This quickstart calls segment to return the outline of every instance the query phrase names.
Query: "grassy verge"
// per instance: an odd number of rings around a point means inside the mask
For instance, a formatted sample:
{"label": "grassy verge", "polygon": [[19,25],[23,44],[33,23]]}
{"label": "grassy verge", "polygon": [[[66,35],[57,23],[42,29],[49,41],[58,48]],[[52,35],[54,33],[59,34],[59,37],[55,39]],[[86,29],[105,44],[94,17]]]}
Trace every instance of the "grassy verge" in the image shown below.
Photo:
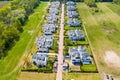
{"label": "grassy verge", "polygon": [[[3,80],[14,80],[16,78],[18,71],[13,72],[16,67],[18,64],[20,60],[24,53],[29,53],[26,51],[29,51],[27,50],[31,48],[29,47],[33,44],[33,40],[34,41],[37,34],[39,31],[40,27],[39,23],[40,24],[44,14],[45,14],[46,10],[47,3],[46,2],[42,2],[39,7],[36,8],[34,13],[30,16],[23,29],[24,30],[20,35],[20,40],[16,42],[16,44],[8,53],[8,54],[4,59],[0,60],[0,66],[1,64],[0,69],[0,76],[1,74],[0,79]],[[32,31],[32,33],[29,32]],[[10,75],[7,75],[8,74]]]}
{"label": "grassy verge", "polygon": [[81,65],[80,68],[82,72],[98,72],[95,64],[91,64],[87,65]]}
{"label": "grassy verge", "polygon": [[96,73],[63,73],[63,80],[100,80],[99,77],[100,76]]}
{"label": "grassy verge", "polygon": [[18,79],[19,80],[34,80],[32,79],[37,80],[55,80],[56,78],[56,73],[43,73],[29,72],[22,72]]}

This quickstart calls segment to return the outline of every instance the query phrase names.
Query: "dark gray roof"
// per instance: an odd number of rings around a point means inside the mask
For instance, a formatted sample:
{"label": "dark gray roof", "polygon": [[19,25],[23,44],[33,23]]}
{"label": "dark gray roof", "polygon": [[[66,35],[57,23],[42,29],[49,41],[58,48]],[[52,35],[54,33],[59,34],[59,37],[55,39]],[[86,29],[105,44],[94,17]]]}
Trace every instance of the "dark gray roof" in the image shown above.
{"label": "dark gray roof", "polygon": [[[84,46],[79,46],[78,48],[74,48],[74,47],[69,49],[69,54],[71,58],[72,63],[77,62],[82,62],[84,64],[89,64],[93,61],[92,60],[90,56],[87,52]],[[82,49],[83,49],[83,50],[82,51]]]}
{"label": "dark gray roof", "polygon": [[71,41],[84,40],[84,34],[83,36],[82,31],[78,30],[70,30],[68,33],[68,35],[71,40]]}
{"label": "dark gray roof", "polygon": [[67,23],[69,26],[73,27],[80,26],[80,21],[78,19],[72,18],[73,19],[69,19]]}
{"label": "dark gray roof", "polygon": [[51,3],[51,7],[56,8],[58,8],[60,6],[60,2],[59,1],[55,1]]}
{"label": "dark gray roof", "polygon": [[76,11],[76,7],[74,6],[67,6],[67,10],[70,11]]}
{"label": "dark gray roof", "polygon": [[51,21],[55,22],[59,19],[58,18],[56,14],[49,14],[46,18],[48,22]]}
{"label": "dark gray roof", "polygon": [[68,11],[67,14],[68,17],[71,18],[77,18],[78,17],[78,13],[75,11]]}
{"label": "dark gray roof", "polygon": [[65,4],[70,5],[74,5],[76,4],[72,1],[67,1],[67,3]]}
{"label": "dark gray roof", "polygon": [[56,30],[58,26],[55,24],[49,24],[47,23],[43,25],[43,30],[44,34],[48,35],[51,34],[56,31]]}
{"label": "dark gray roof", "polygon": [[[40,50],[43,48],[47,51],[49,47],[50,48],[51,48],[53,44],[53,36],[51,35],[44,35],[40,36],[37,42],[37,45],[38,51],[43,52],[43,50]],[[46,47],[47,49],[45,49]]]}
{"label": "dark gray roof", "polygon": [[49,11],[50,14],[56,14],[56,16],[59,12],[58,9],[54,8],[50,8]]}
{"label": "dark gray roof", "polygon": [[39,68],[40,66],[43,67],[47,66],[47,63],[48,59],[47,54],[37,53],[33,55],[32,58],[32,62],[36,63],[36,64]]}

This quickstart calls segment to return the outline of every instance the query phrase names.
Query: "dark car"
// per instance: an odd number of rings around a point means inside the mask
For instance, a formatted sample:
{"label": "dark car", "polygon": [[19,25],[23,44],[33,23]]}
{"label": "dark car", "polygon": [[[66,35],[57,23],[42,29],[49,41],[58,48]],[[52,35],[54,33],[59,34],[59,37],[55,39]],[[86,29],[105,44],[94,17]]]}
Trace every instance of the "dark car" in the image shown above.
{"label": "dark car", "polygon": [[106,75],[106,79],[109,79],[109,75]]}

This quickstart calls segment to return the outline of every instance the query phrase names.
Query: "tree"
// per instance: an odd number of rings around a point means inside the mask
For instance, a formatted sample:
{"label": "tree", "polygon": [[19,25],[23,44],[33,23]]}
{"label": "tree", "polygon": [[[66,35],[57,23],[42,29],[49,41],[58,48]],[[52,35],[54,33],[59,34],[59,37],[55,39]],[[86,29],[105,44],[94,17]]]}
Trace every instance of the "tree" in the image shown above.
{"label": "tree", "polygon": [[26,14],[25,10],[22,9],[22,10],[15,9],[17,10],[12,10],[10,14],[9,12],[8,16],[7,14],[8,20],[6,21],[10,23],[8,24],[13,23],[14,23],[18,20],[19,20],[22,26],[25,22],[26,18]]}
{"label": "tree", "polygon": [[0,58],[5,55],[4,54],[5,45],[4,47],[5,40],[3,39],[3,35],[2,34],[4,30],[4,24],[2,23],[0,23]]}
{"label": "tree", "polygon": [[7,49],[10,48],[14,41],[18,38],[18,32],[19,34],[18,30],[13,26],[11,24],[8,28],[3,31],[2,36],[4,37],[2,37],[5,41],[4,46],[5,44],[5,50],[9,50]]}
{"label": "tree", "polygon": [[95,0],[85,0],[85,3],[90,7],[97,7],[96,2],[95,4]]}
{"label": "tree", "polygon": [[33,12],[34,8],[38,6],[39,4],[39,0],[11,0],[13,1],[9,4],[11,5],[7,5],[1,8],[0,9],[0,58],[5,55],[5,54],[9,48],[11,48],[13,44],[19,37],[19,32],[22,32],[23,28],[22,30],[22,25],[24,25],[24,24],[27,19],[30,13],[31,14]]}

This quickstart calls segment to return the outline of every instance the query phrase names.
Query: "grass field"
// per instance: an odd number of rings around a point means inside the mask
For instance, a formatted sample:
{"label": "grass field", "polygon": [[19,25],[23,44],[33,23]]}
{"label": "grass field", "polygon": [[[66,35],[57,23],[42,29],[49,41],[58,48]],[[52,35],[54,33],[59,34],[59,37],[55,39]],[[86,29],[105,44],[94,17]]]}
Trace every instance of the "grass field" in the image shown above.
{"label": "grass field", "polygon": [[[104,60],[104,58],[105,52],[111,50],[115,52],[119,55],[120,55],[120,36],[119,38],[120,34],[119,35],[120,31],[120,26],[119,28],[120,22],[120,17],[116,11],[114,11],[118,9],[118,7],[115,7],[114,4],[110,3],[97,3],[98,9],[102,12],[100,12],[93,14],[90,12],[90,8],[86,5],[83,3],[77,3],[77,6],[79,13],[86,28],[88,35],[93,47],[93,51],[95,52],[95,57],[97,60],[100,73],[101,72],[111,74],[116,77],[120,77],[118,75],[120,74],[120,70],[117,70],[119,69],[111,66],[112,65],[107,65]],[[115,5],[118,6],[120,5]],[[110,8],[111,7],[113,8]]]}
{"label": "grass field", "polygon": [[114,12],[118,14],[120,17],[120,5],[109,3],[104,3],[104,5],[105,5],[109,8]]}
{"label": "grass field", "polygon": [[[31,47],[35,39],[37,34],[38,34],[40,28],[40,24],[41,24],[43,19],[44,19],[43,17],[46,11],[47,5],[49,3],[45,2],[40,2],[42,3],[38,6],[40,7],[37,7],[32,15],[31,15],[23,28],[24,31],[20,34],[20,40],[16,42],[15,46],[9,51],[7,56],[4,59],[0,60],[0,80],[15,80],[16,76],[17,77],[19,73],[18,69],[19,70],[19,68],[17,68],[17,66],[21,60],[21,59],[23,55],[23,54],[30,53],[26,51],[30,51],[28,50],[32,48]],[[32,33],[29,32],[33,31],[32,32]]]}
{"label": "grass field", "polygon": [[55,80],[56,78],[56,73],[43,73],[29,72],[22,72],[20,76],[19,75],[18,80]]}
{"label": "grass field", "polygon": [[100,80],[99,77],[99,75],[95,73],[63,73],[63,80]]}

